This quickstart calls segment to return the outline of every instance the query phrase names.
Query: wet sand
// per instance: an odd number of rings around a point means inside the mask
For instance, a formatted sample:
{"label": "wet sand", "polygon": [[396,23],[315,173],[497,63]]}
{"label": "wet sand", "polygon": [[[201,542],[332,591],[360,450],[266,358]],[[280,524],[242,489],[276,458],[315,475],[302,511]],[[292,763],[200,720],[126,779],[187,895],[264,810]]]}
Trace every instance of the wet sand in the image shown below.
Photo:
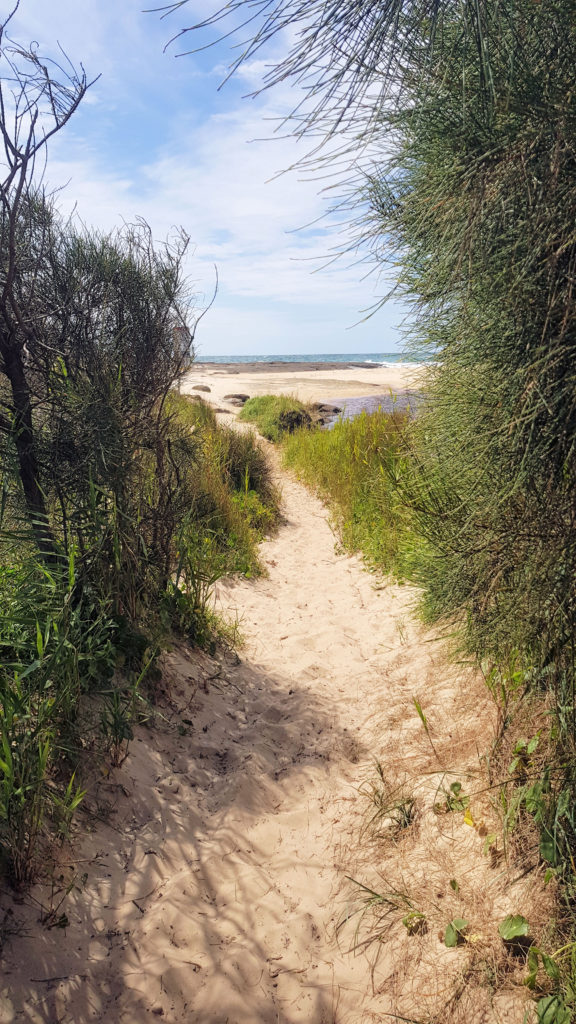
{"label": "wet sand", "polygon": [[222,363],[204,362],[200,360],[195,363],[195,369],[216,369],[226,373],[236,374],[245,372],[250,373],[265,373],[271,370],[279,370],[283,372],[313,372],[338,369],[357,369],[376,370],[382,368],[381,364],[373,362],[355,361],[336,363],[332,361],[301,361],[297,362],[293,361],[273,360],[236,363],[234,362]]}
{"label": "wet sand", "polygon": [[279,363],[231,363],[227,364],[195,363],[182,382],[181,389],[184,393],[204,392],[211,402],[231,410],[234,406],[225,400],[227,396],[238,394],[250,397],[266,394],[291,394],[303,401],[314,401],[326,403],[338,403],[345,398],[390,396],[399,393],[408,393],[421,390],[425,368],[403,363],[384,366],[370,363],[346,364],[324,363]]}

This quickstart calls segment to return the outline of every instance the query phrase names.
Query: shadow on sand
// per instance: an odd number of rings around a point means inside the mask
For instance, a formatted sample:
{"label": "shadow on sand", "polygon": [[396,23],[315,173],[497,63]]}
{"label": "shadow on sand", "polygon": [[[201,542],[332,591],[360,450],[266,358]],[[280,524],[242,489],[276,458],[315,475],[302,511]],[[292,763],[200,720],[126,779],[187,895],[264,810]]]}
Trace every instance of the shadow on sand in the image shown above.
{"label": "shadow on sand", "polygon": [[[284,856],[278,849],[302,806],[328,788],[329,761],[335,750],[353,760],[363,754],[334,720],[334,706],[287,677],[266,675],[256,664],[211,664],[220,674],[203,689],[193,671],[188,679],[180,677],[160,701],[147,728],[139,727],[126,762],[88,795],[81,825],[85,834],[76,866],[62,862],[63,885],[75,874],[78,883],[62,905],[69,926],[48,930],[38,923],[38,905],[29,898],[20,906],[4,891],[0,905],[25,932],[8,940],[1,959],[0,1020],[6,1024],[18,1021],[70,1024],[98,1021],[138,1024],[155,1019],[202,1024],[335,1024],[337,998],[325,974],[304,970],[290,951],[291,935],[309,927],[312,951],[321,939],[317,925],[279,894],[270,857],[286,856],[282,865],[309,887],[319,866],[305,863],[289,843]],[[32,895],[47,906],[51,887],[38,886]],[[274,818],[275,848],[271,850],[270,831],[257,823]],[[205,657],[201,677],[213,674]]]}

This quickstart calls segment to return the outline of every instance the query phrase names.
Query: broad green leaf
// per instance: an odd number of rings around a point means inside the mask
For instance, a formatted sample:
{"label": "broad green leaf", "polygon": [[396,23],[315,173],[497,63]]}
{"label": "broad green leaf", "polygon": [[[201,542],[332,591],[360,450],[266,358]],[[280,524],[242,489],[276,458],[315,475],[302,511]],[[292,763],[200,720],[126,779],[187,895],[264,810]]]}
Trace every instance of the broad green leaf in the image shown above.
{"label": "broad green leaf", "polygon": [[566,1007],[561,996],[556,994],[547,996],[539,1000],[537,1007],[537,1014],[538,1024],[571,1024],[571,1016],[570,1012]]}
{"label": "broad green leaf", "polygon": [[553,834],[547,829],[542,829],[539,848],[541,858],[556,867],[558,860],[558,848]]}
{"label": "broad green leaf", "polygon": [[468,926],[468,920],[457,918],[450,922],[446,929],[444,940],[445,946],[449,948],[454,948],[462,941],[464,932]]}
{"label": "broad green leaf", "polygon": [[542,965],[547,975],[554,981],[558,981],[560,977],[560,971],[558,965],[554,959],[541,951]]}
{"label": "broad green leaf", "polygon": [[499,924],[499,933],[504,941],[510,941],[520,936],[527,936],[529,929],[529,924],[526,918],[521,915],[509,915]]}

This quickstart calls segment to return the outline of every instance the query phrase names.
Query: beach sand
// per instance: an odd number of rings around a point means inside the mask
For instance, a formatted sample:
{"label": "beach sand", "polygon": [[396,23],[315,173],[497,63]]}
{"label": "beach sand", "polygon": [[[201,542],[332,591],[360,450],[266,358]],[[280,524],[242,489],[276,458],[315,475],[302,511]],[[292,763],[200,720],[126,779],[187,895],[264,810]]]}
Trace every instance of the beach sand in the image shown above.
{"label": "beach sand", "polygon": [[383,367],[376,364],[354,365],[353,364],[315,363],[272,363],[226,364],[196,363],[183,380],[181,390],[193,394],[198,386],[211,388],[209,392],[204,392],[211,402],[225,409],[232,408],[225,400],[225,395],[240,394],[251,396],[266,394],[289,394],[306,401],[327,403],[348,397],[357,397],[418,390],[423,373],[423,368],[400,364]]}
{"label": "beach sand", "polygon": [[[144,1024],[156,1018],[174,1024],[382,1024],[393,1017],[457,1024],[518,1024],[531,1004],[530,993],[508,973],[503,990],[491,991],[485,972],[503,956],[497,925],[506,913],[526,913],[532,924],[537,903],[549,898],[538,872],[519,872],[513,886],[504,860],[484,855],[486,832],[497,831],[482,760],[496,726],[496,709],[481,678],[461,665],[449,664],[443,645],[419,626],[412,612],[416,592],[367,573],[360,560],[339,550],[327,512],[318,499],[279,468],[277,453],[267,444],[283,493],[283,521],[260,549],[267,576],[219,583],[216,611],[238,621],[246,643],[237,656],[221,652],[213,657],[177,645],[167,653],[147,725],[138,725],[125,763],[91,783],[78,819],[79,841],[74,852],[64,846],[54,875],[21,902],[2,892],[0,1015],[1,1024]],[[295,385],[304,397],[316,400],[388,381],[407,378],[379,371],[227,371],[194,369],[189,382],[210,381],[210,398],[218,405],[224,392]],[[436,814],[434,808],[453,779],[461,779],[476,824],[467,823],[461,813]],[[444,945],[443,931],[453,917],[467,918],[474,941],[451,950]],[[411,934],[401,921],[411,910],[424,914],[424,924]],[[394,802],[411,808],[407,820],[394,827]],[[415,701],[427,718],[424,729]]]}

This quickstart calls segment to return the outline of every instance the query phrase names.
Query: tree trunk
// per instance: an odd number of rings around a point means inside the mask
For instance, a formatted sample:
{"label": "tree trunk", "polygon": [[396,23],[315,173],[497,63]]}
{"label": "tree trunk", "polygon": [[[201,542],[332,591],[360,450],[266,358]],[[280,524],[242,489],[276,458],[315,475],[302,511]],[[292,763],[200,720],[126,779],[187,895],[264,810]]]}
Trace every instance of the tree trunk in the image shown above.
{"label": "tree trunk", "polygon": [[26,378],[21,349],[9,343],[1,346],[5,373],[10,382],[14,412],[13,435],[18,461],[20,477],[27,511],[34,537],[42,557],[49,564],[54,564],[58,559],[57,549],[53,534],[50,528],[44,495],[39,483],[39,468],[36,453],[30,391]]}

